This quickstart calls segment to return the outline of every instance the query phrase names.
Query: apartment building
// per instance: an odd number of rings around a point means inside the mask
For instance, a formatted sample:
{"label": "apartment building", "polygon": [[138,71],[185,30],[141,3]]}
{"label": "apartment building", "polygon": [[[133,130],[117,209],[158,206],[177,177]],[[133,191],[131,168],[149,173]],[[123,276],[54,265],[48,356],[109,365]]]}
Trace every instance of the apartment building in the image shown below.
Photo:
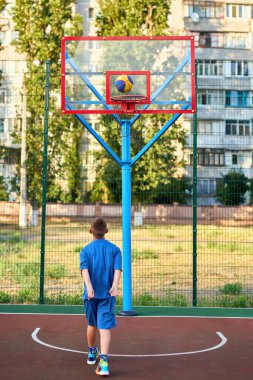
{"label": "apartment building", "polygon": [[[222,1],[209,1],[177,0],[172,2],[170,25],[175,34],[195,35],[195,41],[198,81],[198,93],[197,97],[198,109],[198,182],[199,204],[214,204],[217,185],[221,176],[235,169],[241,169],[248,178],[253,178],[253,0]],[[192,177],[192,165],[193,161],[192,146],[193,141],[192,136],[191,122],[185,117],[184,122],[188,129],[188,147],[185,152],[186,164],[186,176]]]}
{"label": "apartment building", "polygon": [[[201,196],[198,204],[214,204],[217,184],[221,177],[232,169],[241,169],[248,178],[253,178],[253,39],[253,0],[218,0],[214,1],[196,0],[172,0],[169,24],[173,34],[178,35],[195,35],[196,57],[198,64],[198,191]],[[1,146],[17,149],[13,144],[10,133],[22,109],[22,99],[20,95],[22,88],[22,76],[26,69],[25,56],[16,53],[15,49],[10,43],[16,36],[11,17],[11,9],[16,0],[8,0],[6,9],[1,16],[1,21],[5,26],[0,36],[3,48],[0,52],[0,62],[4,77],[0,90],[0,138]],[[82,14],[84,35],[96,35],[95,22],[96,15],[99,10],[96,0],[77,0],[74,12]],[[94,146],[94,140],[88,132],[84,131],[81,148],[84,172],[83,177],[85,184],[95,178],[92,161]],[[184,124],[188,131],[188,144],[185,150],[185,158],[186,162],[185,175],[191,178],[193,158],[192,149],[192,121],[185,115]],[[9,178],[14,168],[11,162],[7,165],[0,161],[0,175]],[[95,115],[90,117],[90,122],[98,132],[101,125]]]}
{"label": "apartment building", "polygon": [[[0,53],[0,70],[2,74],[2,78],[0,88],[0,147],[2,147],[10,152],[8,160],[0,158],[0,174],[4,179],[5,183],[10,190],[10,185],[11,179],[15,174],[16,168],[16,164],[19,160],[20,152],[20,146],[14,143],[11,135],[14,128],[15,123],[22,123],[23,102],[24,98],[20,95],[24,92],[23,85],[23,80],[27,67],[25,54],[18,53],[12,43],[17,35],[12,18],[12,9],[15,4],[15,0],[6,0],[7,5],[0,16],[0,21],[2,28],[0,35],[1,46]],[[75,6],[73,6],[73,12],[83,15],[83,25],[84,35],[95,35],[95,19],[97,12],[97,6],[96,1],[90,0],[77,0]],[[83,160],[83,166],[85,171],[84,180],[94,177],[92,170],[91,150],[94,149],[92,141],[89,135],[84,131],[81,149]],[[97,121],[94,116],[90,121],[96,129],[100,128]],[[13,192],[10,196],[10,200],[15,200],[17,195]]]}
{"label": "apartment building", "polygon": [[[26,70],[26,62],[25,55],[16,52],[15,48],[12,44],[12,41],[17,37],[11,15],[11,10],[16,1],[12,0],[8,0],[5,8],[0,17],[0,21],[2,28],[0,32],[1,49],[0,50],[0,69],[2,76],[0,90],[0,147],[3,147],[9,153],[5,159],[0,157],[0,176],[2,176],[6,185],[10,189],[10,179],[14,176],[16,169],[16,164],[18,161],[20,153],[20,146],[14,143],[11,135],[14,128],[14,123],[21,123],[22,105],[22,99],[21,94],[23,82],[23,76]],[[16,193],[9,193],[10,200],[14,200],[16,197]]]}
{"label": "apartment building", "polygon": [[[84,132],[81,144],[80,149],[82,164],[82,172],[83,188],[84,192],[91,189],[92,184],[96,177],[96,173],[94,163],[94,151],[100,149],[100,145],[95,140],[88,130],[84,129]],[[96,0],[76,0],[75,12],[82,15],[83,19],[83,36],[95,36],[97,35],[95,23],[96,17],[99,11],[99,8]],[[99,133],[101,128],[100,120],[99,116],[95,115],[87,115],[86,117],[89,122],[92,126],[94,130]],[[94,55],[94,61],[96,61],[98,53],[96,48],[93,53]]]}

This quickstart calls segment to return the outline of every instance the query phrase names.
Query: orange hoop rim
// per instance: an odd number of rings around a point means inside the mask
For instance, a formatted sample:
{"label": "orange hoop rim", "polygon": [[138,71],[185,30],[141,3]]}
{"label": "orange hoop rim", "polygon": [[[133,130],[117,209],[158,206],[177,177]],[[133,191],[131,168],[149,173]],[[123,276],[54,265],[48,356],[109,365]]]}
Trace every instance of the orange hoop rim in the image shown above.
{"label": "orange hoop rim", "polygon": [[125,95],[121,95],[113,96],[112,95],[111,100],[117,103],[138,103],[136,104],[145,103],[147,99],[147,97],[146,96],[134,94],[123,94]]}

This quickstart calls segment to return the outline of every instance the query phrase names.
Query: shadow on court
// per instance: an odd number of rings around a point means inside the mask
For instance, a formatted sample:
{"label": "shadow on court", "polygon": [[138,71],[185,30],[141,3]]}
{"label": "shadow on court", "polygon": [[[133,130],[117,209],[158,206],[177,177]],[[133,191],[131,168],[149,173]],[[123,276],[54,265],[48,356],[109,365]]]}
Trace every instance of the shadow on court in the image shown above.
{"label": "shadow on court", "polygon": [[[178,380],[253,380],[253,362],[252,358],[253,346],[253,319],[232,318],[170,317],[117,317],[118,328],[112,331],[111,357],[109,359],[110,379]],[[99,378],[94,372],[96,366],[87,366],[86,361],[86,321],[84,316],[78,315],[0,314],[0,329],[1,335],[0,346],[1,368],[1,380],[9,379],[36,380],[46,379],[59,380],[95,379]]]}

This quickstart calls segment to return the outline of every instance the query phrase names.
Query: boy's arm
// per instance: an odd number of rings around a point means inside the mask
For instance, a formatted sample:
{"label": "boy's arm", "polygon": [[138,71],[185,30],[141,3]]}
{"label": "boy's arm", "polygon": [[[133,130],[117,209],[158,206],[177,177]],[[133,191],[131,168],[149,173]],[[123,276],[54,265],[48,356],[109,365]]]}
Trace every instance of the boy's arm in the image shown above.
{"label": "boy's arm", "polygon": [[90,278],[89,274],[88,269],[83,269],[81,272],[83,278],[86,286],[88,295],[88,299],[94,298],[94,292]]}
{"label": "boy's arm", "polygon": [[114,277],[112,286],[110,290],[109,289],[109,294],[116,297],[118,294],[118,288],[121,275],[121,270],[116,269],[114,273]]}

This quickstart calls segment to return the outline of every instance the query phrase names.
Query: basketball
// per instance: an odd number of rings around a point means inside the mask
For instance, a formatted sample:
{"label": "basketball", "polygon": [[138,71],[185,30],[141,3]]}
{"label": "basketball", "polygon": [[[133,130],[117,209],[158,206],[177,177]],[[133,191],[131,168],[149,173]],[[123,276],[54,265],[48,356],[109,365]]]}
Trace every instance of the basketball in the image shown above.
{"label": "basketball", "polygon": [[119,92],[124,92],[124,93],[128,92],[132,89],[133,85],[133,80],[131,76],[127,75],[121,75],[116,79],[115,84],[116,87]]}

